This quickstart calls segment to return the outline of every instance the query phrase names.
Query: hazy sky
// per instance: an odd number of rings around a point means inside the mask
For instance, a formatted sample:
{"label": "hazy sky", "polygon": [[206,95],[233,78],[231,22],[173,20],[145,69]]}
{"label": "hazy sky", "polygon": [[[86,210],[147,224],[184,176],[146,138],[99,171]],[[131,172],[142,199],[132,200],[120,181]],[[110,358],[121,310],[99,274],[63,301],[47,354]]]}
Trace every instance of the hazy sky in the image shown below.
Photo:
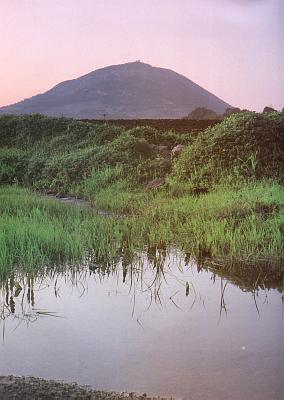
{"label": "hazy sky", "polygon": [[61,81],[74,78],[104,66],[138,60],[154,65],[172,69],[186,76],[231,104],[244,108],[260,110],[266,105],[271,105],[278,109],[284,106],[284,0],[0,0],[0,107],[45,91]]}

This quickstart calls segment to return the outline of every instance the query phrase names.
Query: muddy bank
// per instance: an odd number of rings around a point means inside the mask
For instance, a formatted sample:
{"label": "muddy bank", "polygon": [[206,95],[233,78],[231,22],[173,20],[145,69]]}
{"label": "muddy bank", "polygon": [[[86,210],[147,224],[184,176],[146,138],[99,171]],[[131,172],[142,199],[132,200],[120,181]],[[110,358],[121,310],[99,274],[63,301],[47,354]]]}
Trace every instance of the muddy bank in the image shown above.
{"label": "muddy bank", "polygon": [[94,390],[87,386],[81,386],[75,383],[67,383],[51,380],[46,380],[38,378],[30,377],[0,376],[0,399],[3,400],[30,400],[53,399],[85,399],[91,400],[95,399],[100,400],[123,400],[128,399],[139,400],[146,400],[147,398],[146,393],[142,396],[132,393],[120,393],[100,391]]}
{"label": "muddy bank", "polygon": [[59,201],[69,204],[77,206],[81,208],[86,208],[88,209],[92,207],[91,203],[89,201],[82,199],[69,196],[65,195],[63,196],[59,196],[55,194],[44,194],[44,197],[46,197],[50,199]]}
{"label": "muddy bank", "polygon": [[127,216],[125,215],[116,213],[108,210],[100,209],[95,208],[95,207],[90,201],[83,199],[70,196],[66,195],[62,196],[59,196],[55,194],[43,194],[43,196],[49,199],[55,200],[68,204],[76,206],[80,208],[87,209],[93,209],[97,215],[102,216],[107,216],[117,218],[123,218]]}

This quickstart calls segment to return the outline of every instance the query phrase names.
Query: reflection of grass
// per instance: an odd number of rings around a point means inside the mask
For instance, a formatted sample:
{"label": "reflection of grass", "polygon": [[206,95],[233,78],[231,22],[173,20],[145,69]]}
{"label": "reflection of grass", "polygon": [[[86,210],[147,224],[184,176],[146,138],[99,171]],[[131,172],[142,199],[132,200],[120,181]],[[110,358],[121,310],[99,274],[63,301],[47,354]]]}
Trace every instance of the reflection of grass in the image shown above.
{"label": "reflection of grass", "polygon": [[[37,307],[38,294],[50,286],[53,286],[54,293],[55,297],[58,297],[59,288],[57,286],[58,279],[60,279],[62,273],[60,269],[40,268],[37,270],[23,271],[20,269],[7,275],[7,277],[0,276],[0,327],[3,321],[2,337],[4,342],[5,334],[5,320],[12,319],[16,325],[12,333],[23,323],[28,325],[37,321],[38,319],[48,317],[65,318],[54,311]],[[70,282],[75,286],[78,285],[80,279],[85,271],[80,272],[74,268],[69,273],[69,277],[64,271],[64,278]]]}
{"label": "reflection of grass", "polygon": [[76,297],[82,298],[87,292],[90,280],[95,280],[98,284],[109,279],[117,286],[116,293],[121,291],[124,286],[132,306],[132,316],[138,316],[137,321],[141,326],[139,318],[142,314],[136,314],[136,297],[143,293],[145,301],[144,313],[155,304],[162,310],[169,302],[178,309],[182,309],[181,298],[188,297],[190,308],[193,308],[201,297],[200,287],[195,285],[195,271],[208,271],[212,285],[221,283],[220,294],[220,313],[226,309],[224,294],[228,283],[232,283],[245,291],[251,292],[257,308],[256,296],[259,290],[276,289],[283,292],[283,271],[276,266],[268,269],[266,263],[259,263],[252,266],[239,264],[223,265],[219,263],[206,261],[196,264],[195,260],[188,254],[184,254],[173,248],[165,250],[150,246],[146,251],[133,253],[131,258],[125,250],[121,255],[120,260],[109,260],[109,265],[99,264],[94,264],[92,258],[86,258],[82,264],[67,269],[63,266],[45,267],[39,266],[24,272],[20,267],[6,276],[0,275],[0,328],[3,321],[3,338],[5,333],[5,321],[11,319],[15,322],[16,327],[22,323],[31,324],[40,318],[49,317],[65,318],[59,313],[43,308],[41,301],[44,296],[45,288],[57,298],[64,296],[66,285],[75,289]]}

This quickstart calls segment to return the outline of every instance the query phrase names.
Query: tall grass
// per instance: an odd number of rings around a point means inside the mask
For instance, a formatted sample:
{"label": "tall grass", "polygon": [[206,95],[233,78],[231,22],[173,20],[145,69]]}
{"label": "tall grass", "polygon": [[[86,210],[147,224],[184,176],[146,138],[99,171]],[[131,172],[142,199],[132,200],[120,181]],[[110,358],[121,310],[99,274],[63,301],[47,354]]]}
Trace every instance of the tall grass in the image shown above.
{"label": "tall grass", "polygon": [[97,198],[100,207],[106,207],[115,211],[138,216],[133,221],[138,227],[146,243],[155,244],[159,243],[172,244],[191,252],[197,257],[229,258],[249,260],[255,260],[283,257],[284,253],[283,239],[284,229],[284,190],[282,185],[268,181],[253,181],[233,186],[220,185],[210,192],[196,197],[187,193],[175,199],[164,190],[155,194],[143,191],[133,192],[120,192],[111,187],[103,191]]}
{"label": "tall grass", "polygon": [[[2,270],[12,265],[23,265],[27,267],[50,264],[81,261],[87,256],[93,258],[94,264],[101,263],[107,264],[111,260],[118,260],[125,252],[130,255],[147,247],[165,247],[173,245],[182,250],[191,253],[196,259],[235,260],[248,262],[271,261],[284,258],[284,189],[280,185],[267,182],[256,182],[238,187],[218,187],[213,191],[198,197],[194,196],[185,196],[175,199],[167,196],[164,191],[156,194],[144,192],[131,193],[123,192],[118,197],[113,193],[100,199],[102,207],[104,198],[108,207],[118,212],[117,217],[99,216],[93,211],[84,210],[52,200],[43,198],[25,189],[10,187],[0,189],[0,266]],[[121,211],[128,212],[129,216],[120,216]],[[126,203],[123,196],[129,196]],[[128,202],[132,195],[133,201]]]}
{"label": "tall grass", "polygon": [[106,264],[118,260],[120,256],[126,250],[133,253],[141,246],[141,233],[136,223],[128,218],[123,219],[97,215],[95,211],[84,209],[80,209],[75,206],[65,204],[36,194],[27,189],[12,187],[0,188],[0,273],[6,273],[10,267],[19,267],[23,269],[29,269],[59,264],[83,262],[87,259],[95,264]]}
{"label": "tall grass", "polygon": [[0,189],[0,272],[12,265],[16,265],[28,268],[37,265],[65,262],[83,257],[84,253],[83,227],[82,222],[84,219],[83,213],[75,207],[69,206],[68,207],[55,201],[44,199],[37,195],[25,189],[21,189],[13,187],[4,188]]}

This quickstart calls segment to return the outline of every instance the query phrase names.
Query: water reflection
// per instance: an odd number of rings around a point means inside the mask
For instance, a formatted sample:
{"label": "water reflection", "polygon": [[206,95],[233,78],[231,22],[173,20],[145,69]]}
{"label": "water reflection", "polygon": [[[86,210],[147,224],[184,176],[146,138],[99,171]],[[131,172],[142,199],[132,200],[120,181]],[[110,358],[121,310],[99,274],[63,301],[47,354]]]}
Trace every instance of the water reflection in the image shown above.
{"label": "water reflection", "polygon": [[150,248],[138,253],[121,248],[121,256],[108,260],[99,259],[98,254],[89,254],[84,265],[41,268],[37,271],[14,271],[9,275],[2,278],[0,294],[0,321],[4,340],[0,348],[0,374],[30,375],[74,381],[95,387],[121,391],[126,390],[156,395],[180,397],[198,400],[211,399],[280,399],[283,393],[284,354],[283,327],[283,271],[280,265],[237,265],[195,260],[188,254],[182,254],[174,249]]}
{"label": "water reflection", "polygon": [[[218,297],[219,313],[219,321],[223,313],[227,314],[226,289],[229,283],[235,285],[242,291],[251,293],[251,298],[254,303],[256,312],[260,314],[258,304],[258,293],[262,291],[262,302],[268,302],[267,292],[273,288],[282,293],[281,301],[283,305],[284,271],[281,265],[275,263],[270,265],[263,263],[249,265],[240,263],[227,265],[207,260],[194,260],[189,253],[182,254],[174,249],[169,249],[162,247],[150,247],[144,252],[134,253],[121,248],[121,256],[103,262],[98,262],[98,254],[90,254],[84,265],[76,266],[45,267],[37,271],[23,272],[16,270],[1,280],[0,297],[0,320],[3,324],[3,338],[6,326],[3,322],[9,318],[20,323],[24,322],[29,324],[43,317],[62,317],[52,310],[37,307],[36,296],[51,288],[55,298],[61,299],[61,292],[67,284],[76,289],[76,296],[81,297],[87,293],[89,280],[93,280],[99,284],[108,279],[115,281],[118,289],[121,283],[128,289],[128,297],[132,307],[131,316],[135,318],[142,328],[143,326],[135,312],[137,293],[143,296],[144,308],[143,313],[149,311],[154,304],[161,309],[166,308],[169,302],[177,309],[182,310],[184,301],[180,302],[181,297],[188,297],[190,310],[198,303],[206,307],[202,292],[195,288],[194,279],[194,274],[205,273],[209,274],[212,285],[219,285]],[[167,291],[164,297],[163,291]]]}

